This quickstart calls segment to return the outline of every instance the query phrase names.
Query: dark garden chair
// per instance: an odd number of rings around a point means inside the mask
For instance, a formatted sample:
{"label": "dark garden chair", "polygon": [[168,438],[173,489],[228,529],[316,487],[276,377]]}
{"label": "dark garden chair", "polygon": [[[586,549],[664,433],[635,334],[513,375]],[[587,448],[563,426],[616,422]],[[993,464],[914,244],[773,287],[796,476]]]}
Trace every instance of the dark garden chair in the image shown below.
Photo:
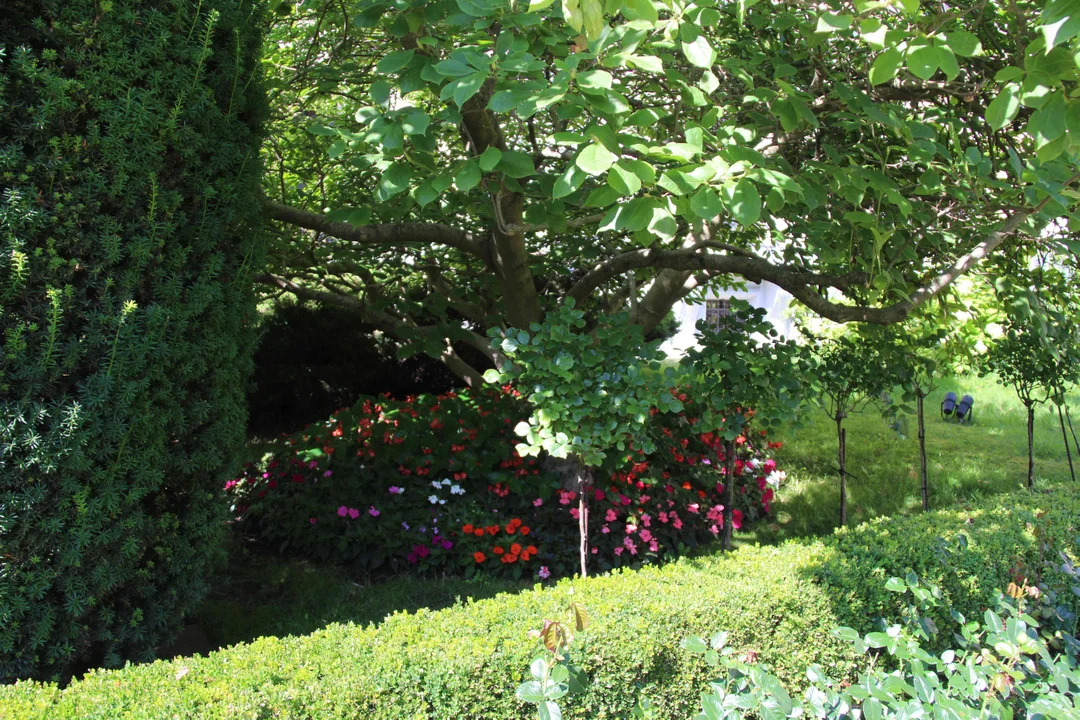
{"label": "dark garden chair", "polygon": [[961,399],[955,410],[955,416],[958,422],[964,424],[969,423],[973,421],[973,397],[969,395],[964,395]]}
{"label": "dark garden chair", "polygon": [[952,418],[956,409],[957,397],[956,392],[947,392],[941,406],[941,419],[948,420]]}

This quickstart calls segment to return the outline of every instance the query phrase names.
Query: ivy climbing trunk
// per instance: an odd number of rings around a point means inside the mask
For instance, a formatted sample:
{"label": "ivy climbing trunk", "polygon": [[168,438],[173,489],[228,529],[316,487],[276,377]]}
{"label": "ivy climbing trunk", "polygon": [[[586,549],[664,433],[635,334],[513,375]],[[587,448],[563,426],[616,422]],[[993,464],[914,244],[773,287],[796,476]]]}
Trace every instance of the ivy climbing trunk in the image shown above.
{"label": "ivy climbing trunk", "polygon": [[1027,411],[1027,425],[1028,455],[1027,488],[1033,488],[1034,484],[1034,470],[1033,447],[1034,409],[1032,402],[1025,403]]}
{"label": "ivy climbing trunk", "polygon": [[837,413],[836,419],[838,438],[838,466],[840,485],[840,527],[846,526],[847,522],[846,474],[846,432],[842,425],[844,415]]}
{"label": "ivy climbing trunk", "polygon": [[725,497],[723,515],[724,520],[723,531],[723,549],[727,551],[731,550],[734,525],[735,481],[734,475],[735,471],[735,440],[725,440],[724,444],[725,488]]}
{"label": "ivy climbing trunk", "polygon": [[1072,455],[1067,433],[1066,430],[1064,417],[1061,405],[1058,405],[1059,422],[1067,455],[1068,462],[1072,481],[1075,482],[1076,478],[1072,459]]}
{"label": "ivy climbing trunk", "polygon": [[924,406],[925,394],[917,390],[917,409],[918,435],[920,455],[920,466],[922,509],[925,511],[929,511],[927,457],[926,452],[925,437]]}

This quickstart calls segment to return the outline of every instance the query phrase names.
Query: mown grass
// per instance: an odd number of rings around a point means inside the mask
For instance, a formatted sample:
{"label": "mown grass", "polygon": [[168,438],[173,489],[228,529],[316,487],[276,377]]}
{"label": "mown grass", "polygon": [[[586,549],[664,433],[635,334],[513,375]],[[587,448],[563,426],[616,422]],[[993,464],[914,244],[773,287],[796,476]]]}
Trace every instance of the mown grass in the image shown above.
{"label": "mown grass", "polygon": [[[931,510],[1013,489],[1026,482],[1027,464],[1026,414],[1011,388],[999,386],[993,378],[967,377],[945,380],[926,401],[926,436]],[[890,427],[877,408],[872,405],[846,419],[849,524],[857,524],[877,516],[921,512],[917,426],[914,415],[902,415],[900,433]],[[839,512],[836,426],[823,409],[809,411],[802,426],[783,433],[784,447],[777,452],[778,465],[788,472],[788,484],[780,491],[773,522],[754,529],[742,539],[765,541],[827,533],[837,527]],[[1071,480],[1067,458],[1054,405],[1048,404],[1037,408],[1034,437],[1035,485]],[[975,397],[974,422],[968,426],[941,420],[938,410],[945,393],[951,391]],[[1080,420],[1080,397],[1076,393],[1068,400],[1074,420]]]}
{"label": "mown grass", "polygon": [[[518,591],[533,584],[485,578],[466,579],[401,577],[361,583],[344,572],[268,557],[237,546],[230,554],[230,566],[197,619],[213,646],[224,646],[265,636],[305,635],[333,622],[376,623],[397,610],[440,609],[465,601]],[[1012,389],[998,386],[992,378],[968,377],[946,381],[926,400],[931,509],[968,502],[984,496],[1014,490],[1025,482],[1027,465],[1026,416]],[[773,519],[736,534],[736,544],[771,544],[787,538],[825,534],[837,527],[839,502],[835,425],[822,409],[809,411],[802,426],[783,433],[784,447],[776,453],[780,468],[788,472],[788,481],[778,495]],[[900,432],[890,428],[877,409],[871,406],[847,419],[849,524],[857,524],[873,517],[921,512],[915,417],[904,415]],[[1069,481],[1069,471],[1056,414],[1043,406],[1037,411],[1034,443],[1036,485]],[[942,397],[949,390],[975,397],[975,423],[965,426],[943,422],[937,413]],[[1070,401],[1074,418],[1080,420],[1080,397]],[[718,547],[703,548],[702,554],[717,552]]]}

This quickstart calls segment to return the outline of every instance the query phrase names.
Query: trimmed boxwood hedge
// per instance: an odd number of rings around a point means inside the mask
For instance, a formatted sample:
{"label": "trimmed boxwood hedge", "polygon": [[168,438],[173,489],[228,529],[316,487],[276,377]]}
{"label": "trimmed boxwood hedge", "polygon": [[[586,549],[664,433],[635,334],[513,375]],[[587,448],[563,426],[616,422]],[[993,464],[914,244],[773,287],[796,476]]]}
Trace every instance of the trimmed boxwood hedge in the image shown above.
{"label": "trimmed boxwood hedge", "polygon": [[[899,609],[882,587],[885,578],[913,569],[930,582],[941,584],[951,607],[971,617],[1007,583],[1016,563],[1039,563],[1042,543],[1033,530],[1060,543],[1073,543],[1080,506],[1080,492],[1069,489],[1050,496],[1024,493],[996,498],[973,507],[901,519],[886,519],[841,532],[824,541],[793,542],[777,547],[746,547],[732,554],[680,561],[667,566],[608,575],[466,604],[438,612],[398,613],[376,626],[333,625],[305,637],[266,638],[201,657],[95,672],[66,688],[25,682],[0,689],[0,717],[35,718],[394,718],[524,718],[533,713],[513,696],[538,645],[526,633],[576,600],[589,608],[594,624],[575,641],[579,659],[593,681],[587,691],[564,702],[567,718],[623,718],[641,695],[652,697],[664,717],[689,717],[708,676],[705,665],[678,648],[685,635],[727,630],[735,647],[753,651],[786,682],[801,685],[807,664],[819,663],[838,675],[853,670],[855,658],[829,631],[842,622],[868,631],[875,615],[895,616]],[[967,536],[966,550],[944,552],[960,532]],[[1052,508],[1039,518],[1038,507]]]}

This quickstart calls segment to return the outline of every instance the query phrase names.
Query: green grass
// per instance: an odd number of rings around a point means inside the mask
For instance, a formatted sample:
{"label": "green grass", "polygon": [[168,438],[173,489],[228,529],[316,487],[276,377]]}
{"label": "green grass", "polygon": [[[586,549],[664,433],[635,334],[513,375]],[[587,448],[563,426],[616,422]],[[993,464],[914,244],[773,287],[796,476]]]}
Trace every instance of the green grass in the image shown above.
{"label": "green grass", "polygon": [[[931,509],[945,507],[1014,488],[1026,482],[1027,462],[1026,413],[1012,389],[998,385],[993,378],[968,377],[946,381],[926,399],[926,438]],[[877,516],[921,512],[917,426],[914,415],[903,415],[901,433],[891,430],[877,408],[870,406],[845,420],[847,439],[848,495],[849,524],[854,525]],[[839,503],[836,427],[823,409],[809,411],[803,427],[787,431],[781,438],[785,444],[777,453],[778,466],[789,473],[774,508],[774,522],[754,530],[742,538],[766,542],[792,537],[829,533],[838,525]],[[1054,405],[1037,407],[1034,438],[1035,485],[1070,481],[1069,468]],[[962,425],[940,419],[939,408],[944,394],[950,390],[975,397],[973,425]],[[1074,396],[1069,403],[1075,421],[1080,419],[1080,404]]]}
{"label": "green grass", "polygon": [[[466,601],[520,590],[532,584],[486,578],[404,577],[361,583],[343,572],[254,554],[240,547],[230,553],[230,565],[218,587],[204,605],[198,620],[213,645],[225,646],[263,636],[304,635],[334,622],[377,623],[397,610],[440,609]],[[927,399],[927,443],[932,508],[943,508],[1019,487],[1026,479],[1026,421],[1023,408],[1010,388],[1001,387],[990,378],[967,377],[946,382]],[[801,428],[786,432],[776,460],[789,476],[774,505],[774,519],[736,534],[735,544],[771,544],[787,538],[830,533],[837,525],[839,498],[836,464],[835,425],[823,410],[812,410]],[[880,516],[921,513],[915,417],[904,416],[903,436],[891,429],[873,406],[847,419],[848,460],[849,525]],[[1036,415],[1035,441],[1036,485],[1069,481],[1069,472],[1056,415],[1041,406]],[[942,398],[948,390],[975,396],[975,423],[965,426],[943,422],[937,413]],[[1080,420],[1080,403],[1070,402],[1074,417]],[[700,555],[718,552],[718,545],[701,549]]]}

